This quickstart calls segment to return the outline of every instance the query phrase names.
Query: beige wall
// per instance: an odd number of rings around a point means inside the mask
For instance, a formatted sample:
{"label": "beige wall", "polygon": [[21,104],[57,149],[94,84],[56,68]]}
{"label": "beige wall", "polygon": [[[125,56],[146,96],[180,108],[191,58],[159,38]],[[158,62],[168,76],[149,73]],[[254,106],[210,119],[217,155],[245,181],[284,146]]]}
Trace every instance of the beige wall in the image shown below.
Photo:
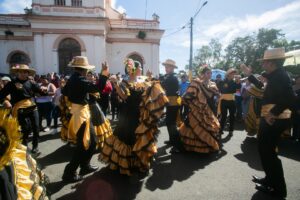
{"label": "beige wall", "polygon": [[[96,65],[96,71],[100,72],[101,63],[107,60],[111,68],[111,72],[115,73],[119,72],[124,73],[124,66],[123,62],[126,57],[132,53],[137,52],[144,60],[144,73],[148,70],[152,71],[154,75],[158,75],[159,71],[159,46],[160,40],[164,31],[159,29],[159,22],[155,20],[147,20],[121,18],[120,13],[110,7],[110,0],[83,0],[83,8],[78,8],[70,7],[72,0],[66,0],[66,6],[53,6],[53,0],[33,0],[33,15],[27,17],[31,25],[26,28],[18,28],[18,30],[13,30],[15,34],[13,38],[7,38],[0,29],[0,72],[8,72],[8,65],[6,62],[7,56],[10,52],[18,50],[26,53],[32,61],[31,65],[37,68],[37,73],[42,74],[50,72],[57,72],[59,68],[58,59],[58,43],[65,38],[70,37],[77,40],[81,44],[82,50],[81,55],[87,56],[91,65]],[[144,40],[137,38],[139,30],[145,31],[148,34]],[[110,19],[98,18],[104,15]]]}

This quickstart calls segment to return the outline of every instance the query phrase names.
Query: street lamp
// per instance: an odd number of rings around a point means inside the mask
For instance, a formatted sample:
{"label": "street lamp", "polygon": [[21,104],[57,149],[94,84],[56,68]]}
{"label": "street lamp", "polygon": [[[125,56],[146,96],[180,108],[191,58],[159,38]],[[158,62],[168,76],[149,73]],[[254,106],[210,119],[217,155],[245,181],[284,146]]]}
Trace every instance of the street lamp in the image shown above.
{"label": "street lamp", "polygon": [[192,79],[192,69],[193,53],[193,21],[199,13],[204,6],[208,3],[206,0],[195,14],[192,18],[191,16],[190,23],[190,53],[189,68],[189,78],[191,82]]}

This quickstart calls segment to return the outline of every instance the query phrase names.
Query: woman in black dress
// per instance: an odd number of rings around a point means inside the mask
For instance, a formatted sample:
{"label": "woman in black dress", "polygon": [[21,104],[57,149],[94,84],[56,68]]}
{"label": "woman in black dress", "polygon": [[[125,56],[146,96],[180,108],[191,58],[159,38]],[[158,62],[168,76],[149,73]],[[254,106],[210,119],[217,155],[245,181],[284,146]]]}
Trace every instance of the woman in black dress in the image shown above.
{"label": "woman in black dress", "polygon": [[121,107],[119,115],[119,120],[113,134],[105,140],[103,148],[101,153],[99,159],[109,165],[110,169],[117,170],[118,168],[121,174],[131,175],[134,170],[138,170],[145,173],[150,167],[150,163],[154,155],[157,151],[155,141],[159,131],[157,125],[158,120],[162,116],[164,107],[168,100],[167,99],[158,81],[140,81],[145,79],[139,77],[141,71],[140,64],[130,59],[125,62],[126,67],[125,71],[128,75],[128,80],[123,80],[120,84],[114,79],[110,80],[114,85],[118,94],[123,101]]}

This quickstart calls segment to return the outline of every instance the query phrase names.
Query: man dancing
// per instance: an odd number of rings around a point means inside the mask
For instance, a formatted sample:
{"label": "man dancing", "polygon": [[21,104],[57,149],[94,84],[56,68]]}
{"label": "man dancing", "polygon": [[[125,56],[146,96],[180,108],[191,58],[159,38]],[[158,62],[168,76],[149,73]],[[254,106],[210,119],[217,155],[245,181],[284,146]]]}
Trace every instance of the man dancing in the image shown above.
{"label": "man dancing", "polygon": [[[281,160],[278,158],[276,150],[280,137],[281,133],[288,127],[291,114],[291,110],[289,110],[293,105],[295,101],[295,96],[293,92],[290,78],[282,67],[285,59],[287,57],[283,48],[277,48],[266,50],[263,58],[258,60],[263,62],[262,65],[267,74],[267,78],[268,82],[263,94],[261,115],[258,138],[258,147],[262,165],[266,175],[264,178],[253,176],[253,180],[256,184],[256,189],[277,197],[283,199],[287,196],[286,185]],[[240,67],[247,76],[251,73],[251,69],[243,65]],[[248,78],[253,80],[251,82],[255,81],[255,77],[251,74]]]}

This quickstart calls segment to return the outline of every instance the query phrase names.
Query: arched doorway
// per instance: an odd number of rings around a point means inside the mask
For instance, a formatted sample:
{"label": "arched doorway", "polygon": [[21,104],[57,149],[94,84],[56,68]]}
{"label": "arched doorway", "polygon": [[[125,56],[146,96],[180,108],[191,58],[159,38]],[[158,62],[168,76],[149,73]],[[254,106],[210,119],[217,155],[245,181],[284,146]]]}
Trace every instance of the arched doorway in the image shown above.
{"label": "arched doorway", "polygon": [[141,63],[142,70],[142,74],[144,74],[144,59],[140,55],[136,53],[133,53],[129,55],[128,58],[130,58]]}
{"label": "arched doorway", "polygon": [[81,54],[81,47],[79,43],[75,39],[69,38],[65,38],[67,39],[63,39],[59,44],[58,50],[59,64],[59,73],[66,73],[64,74],[70,73],[71,69],[67,67],[69,63],[74,56],[80,56]]}
{"label": "arched doorway", "polygon": [[8,55],[7,60],[7,64],[8,62],[10,67],[11,67],[17,64],[23,64],[30,65],[28,64],[32,62],[31,61],[28,55],[21,51],[16,51],[12,52]]}

